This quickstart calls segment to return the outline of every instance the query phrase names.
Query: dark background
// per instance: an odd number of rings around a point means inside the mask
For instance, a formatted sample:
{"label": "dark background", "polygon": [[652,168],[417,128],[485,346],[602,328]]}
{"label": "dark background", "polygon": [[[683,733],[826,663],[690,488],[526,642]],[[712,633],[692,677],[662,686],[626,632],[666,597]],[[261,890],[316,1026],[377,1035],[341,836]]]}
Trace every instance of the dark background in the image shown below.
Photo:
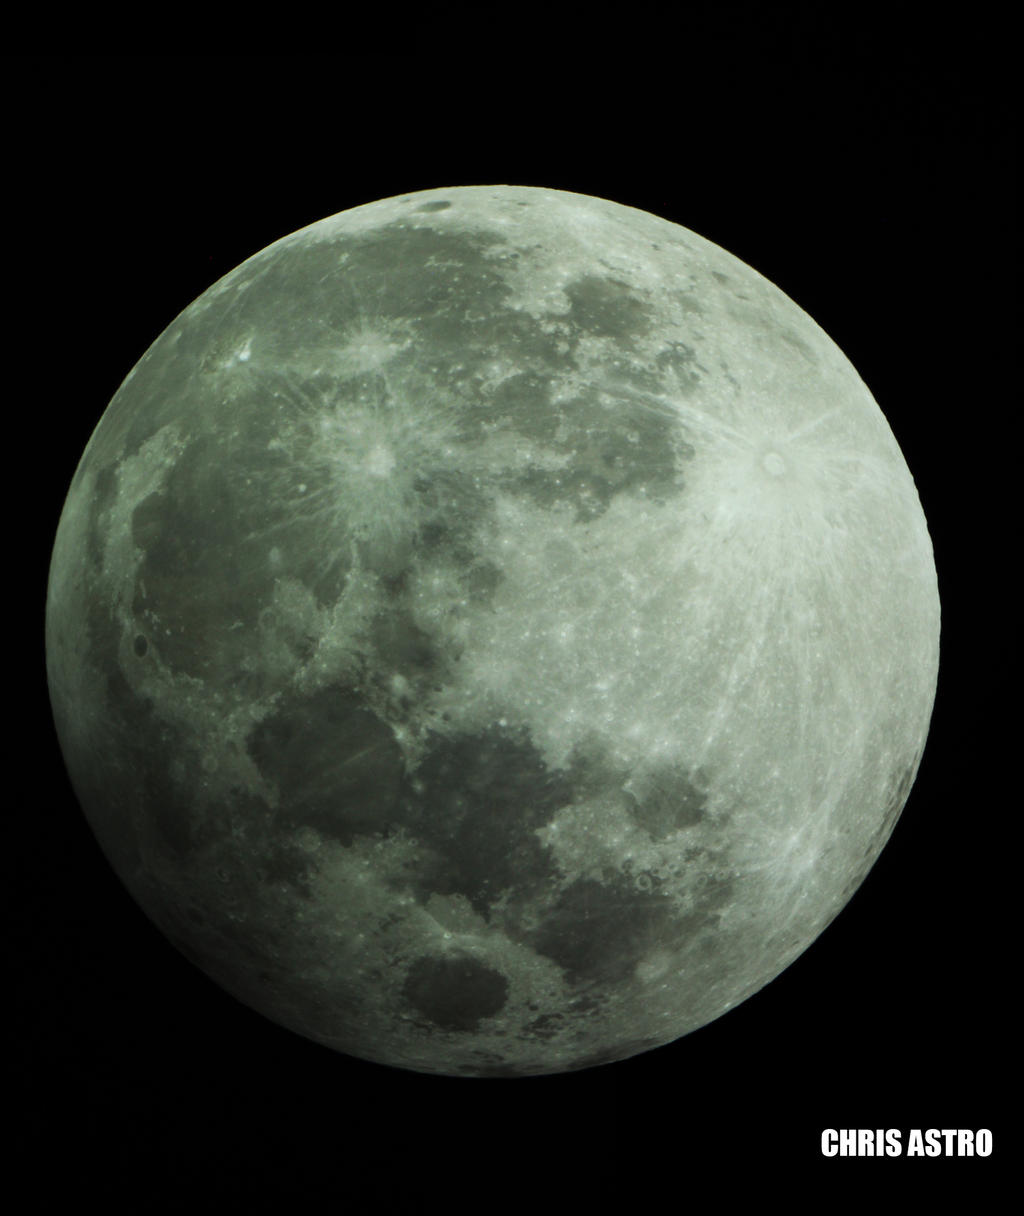
{"label": "dark background", "polygon": [[[1011,612],[1019,527],[1011,527],[1008,454],[1015,449],[1018,254],[1005,28],[977,20],[970,26],[843,22],[840,18],[738,9],[723,27],[691,13],[678,28],[633,29],[638,44],[491,59],[490,49],[424,67],[416,57],[8,57],[5,66],[8,340],[10,413],[29,422],[28,443],[6,451],[23,566],[7,590],[25,612],[17,661],[27,680],[7,736],[22,789],[9,808],[6,867],[16,1026],[8,1041],[14,1166],[43,1208],[62,1187],[115,1211],[160,1210],[187,1202],[330,1204],[385,1211],[408,1204],[487,1210],[519,1187],[542,1208],[592,1191],[637,1208],[689,1204],[698,1185],[727,1202],[743,1179],[824,1198],[856,1182],[964,1180],[980,1195],[1017,1146],[1008,1116],[1017,941],[1006,898],[1010,822],[1020,810],[1005,726],[1020,612]],[[94,842],[65,776],[47,707],[43,658],[44,581],[63,496],[88,437],[123,377],[176,314],[236,264],[283,235],[353,205],[429,187],[496,183],[548,186],[606,197],[680,222],[737,255],[790,294],[844,349],[881,405],[913,471],[933,536],[943,605],[942,669],[931,734],[918,780],[891,841],[858,893],[826,933],[766,989],[711,1025],[659,1051],[583,1073],[517,1080],[464,1080],[414,1075],[338,1056],[268,1022],[219,991],[162,939],[120,886]],[[991,1161],[821,1161],[822,1128],[991,1127],[997,1145]]]}

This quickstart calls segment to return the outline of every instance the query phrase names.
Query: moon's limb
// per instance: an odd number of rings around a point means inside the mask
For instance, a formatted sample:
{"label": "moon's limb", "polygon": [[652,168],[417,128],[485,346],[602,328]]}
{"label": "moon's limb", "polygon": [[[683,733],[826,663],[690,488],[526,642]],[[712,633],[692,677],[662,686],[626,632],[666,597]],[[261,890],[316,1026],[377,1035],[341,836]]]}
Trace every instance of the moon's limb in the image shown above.
{"label": "moon's limb", "polygon": [[801,952],[843,906],[882,848],[908,795],[927,734],[937,671],[939,608],[931,545],[912,479],[882,414],[844,355],[790,299],[732,256],[676,225],[603,200],[532,188],[488,187],[424,192],[347,211],[275,243],[226,276],[167,327],[120,388],[89,444],[67,498],[55,546],[47,605],[48,668],[55,718],[73,782],[104,849],[138,901],[179,947],[226,988],[279,1022],[339,1050],[420,1070],[472,1074],[551,1072],[627,1056],[692,1031],[759,989]]}

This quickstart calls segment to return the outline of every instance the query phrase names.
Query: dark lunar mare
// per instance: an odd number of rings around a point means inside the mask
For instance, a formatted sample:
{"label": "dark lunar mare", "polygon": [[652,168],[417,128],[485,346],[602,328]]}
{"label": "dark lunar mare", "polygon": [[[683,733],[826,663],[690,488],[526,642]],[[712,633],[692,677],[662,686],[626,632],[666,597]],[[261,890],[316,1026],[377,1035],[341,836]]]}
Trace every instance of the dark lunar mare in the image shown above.
{"label": "dark lunar mare", "polygon": [[[404,830],[420,845],[419,862],[405,877],[421,904],[435,895],[462,895],[481,917],[496,919],[503,931],[559,965],[573,989],[588,991],[624,982],[648,949],[682,947],[714,925],[732,890],[729,882],[706,882],[695,909],[683,916],[673,909],[660,880],[648,875],[607,871],[599,877],[578,879],[560,887],[559,868],[537,834],[559,811],[607,784],[613,769],[599,746],[577,752],[567,770],[549,770],[524,728],[494,725],[482,732],[434,738],[414,775],[407,774],[390,729],[351,691],[330,688],[283,709],[255,729],[249,751],[279,790],[284,823],[291,829],[306,825],[347,846],[359,835],[388,835]],[[471,960],[424,956],[411,964],[404,993],[420,1015],[449,1030],[468,1030],[501,1008],[497,993],[507,991]],[[657,836],[699,822],[703,797],[684,774],[669,768],[647,781],[641,795],[621,791],[624,805]],[[529,1031],[544,1040],[558,1022],[539,1018]],[[523,911],[545,909],[539,924],[524,923]],[[621,786],[628,774],[616,774]]]}

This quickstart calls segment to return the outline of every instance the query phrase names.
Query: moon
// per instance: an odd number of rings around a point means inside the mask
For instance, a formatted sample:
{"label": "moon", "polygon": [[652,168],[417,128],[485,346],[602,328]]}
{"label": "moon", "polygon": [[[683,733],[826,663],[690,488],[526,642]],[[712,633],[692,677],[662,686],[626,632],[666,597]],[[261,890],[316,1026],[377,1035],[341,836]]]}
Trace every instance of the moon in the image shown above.
{"label": "moon", "polygon": [[168,939],[218,984],[275,1022],[337,1051],[419,1072],[472,1077],[558,1073],[624,1059],[694,1032],[763,987],[814,941],[859,886],[893,830],[921,762],[936,688],[940,613],[932,547],[914,482],[884,416],[843,352],[791,299],[737,258],[680,225],[607,200],[547,189],[498,186],[430,190],[359,206],[276,241],[217,282],[169,325],[125,379],[93,434],[72,481],[54,543],[46,610],[47,677],[59,740],[77,796],[114,871]]}

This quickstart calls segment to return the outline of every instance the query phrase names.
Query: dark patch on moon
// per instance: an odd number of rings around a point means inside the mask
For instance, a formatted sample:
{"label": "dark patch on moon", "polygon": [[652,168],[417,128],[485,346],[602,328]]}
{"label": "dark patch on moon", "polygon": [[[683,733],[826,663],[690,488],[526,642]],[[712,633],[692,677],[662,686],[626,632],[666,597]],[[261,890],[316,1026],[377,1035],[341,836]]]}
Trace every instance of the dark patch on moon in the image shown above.
{"label": "dark patch on moon", "polygon": [[439,678],[443,670],[443,660],[429,635],[415,623],[410,612],[396,608],[378,614],[373,621],[370,632],[372,642],[379,656],[381,671],[397,670],[407,677],[432,677]]}
{"label": "dark patch on moon", "polygon": [[716,926],[720,908],[731,898],[732,881],[711,876],[700,886],[693,909],[681,914],[674,910],[658,879],[647,875],[651,882],[641,885],[628,875],[606,875],[599,879],[591,877],[578,878],[561,892],[537,929],[527,937],[533,948],[561,966],[570,982],[581,987],[617,985],[631,979],[638,960],[653,949],[685,950],[695,942],[705,930]]}
{"label": "dark patch on moon", "polygon": [[[94,827],[104,845],[120,856],[126,848],[136,849],[148,833],[153,833],[147,843],[169,859],[183,859],[193,847],[193,831],[188,811],[189,799],[183,798],[174,771],[175,760],[189,768],[198,768],[199,758],[189,735],[157,714],[151,700],[132,688],[121,669],[117,656],[121,627],[94,601],[89,610],[90,653],[102,666],[105,693],[100,721],[101,747],[81,757],[75,776],[76,791],[86,804],[95,809]],[[116,758],[117,780],[111,778],[110,758]]]}
{"label": "dark patch on moon", "polygon": [[638,960],[647,950],[677,941],[677,934],[668,902],[659,889],[641,891],[630,881],[620,878],[605,880],[579,878],[564,889],[529,940],[534,949],[557,963],[573,984],[618,984],[631,976]]}
{"label": "dark patch on moon", "polygon": [[673,373],[677,387],[684,392],[694,392],[700,383],[700,377],[697,370],[696,356],[694,348],[682,342],[671,342],[657,354],[655,361],[659,369],[669,370]]}
{"label": "dark patch on moon", "polygon": [[146,636],[139,634],[134,638],[133,645],[133,651],[136,656],[140,658],[145,657],[149,649],[149,645]]}
{"label": "dark patch on moon", "polygon": [[417,537],[418,548],[431,553],[446,546],[453,545],[452,533],[442,519],[434,519],[421,524]]}
{"label": "dark patch on moon", "polygon": [[635,339],[650,331],[653,319],[653,312],[649,304],[637,295],[628,284],[619,280],[596,275],[585,275],[567,285],[564,290],[571,303],[568,318],[573,325],[593,336],[612,338],[627,348],[635,345]]}
{"label": "dark patch on moon", "polygon": [[502,1010],[507,1000],[509,984],[505,976],[475,959],[464,957],[422,957],[412,964],[403,983],[403,995],[408,1004],[435,1026],[443,1030],[462,1032],[475,1031],[482,1020],[494,1016]]}
{"label": "dark patch on moon", "polygon": [[525,1026],[525,1037],[531,1037],[546,1041],[555,1037],[565,1029],[567,1025],[566,1015],[556,1012],[540,1015]]}
{"label": "dark patch on moon", "polygon": [[494,726],[475,734],[463,734],[451,739],[436,739],[416,773],[415,787],[407,789],[400,820],[427,849],[431,859],[416,878],[424,899],[432,893],[464,895],[476,911],[488,917],[492,902],[506,889],[527,892],[551,882],[553,865],[535,831],[549,821],[558,810],[572,800],[572,788],[563,773],[549,771],[525,730]]}
{"label": "dark patch on moon", "polygon": [[347,324],[354,314],[372,313],[381,317],[412,322],[418,334],[417,349],[430,350],[439,367],[464,362],[467,340],[471,341],[471,319],[501,309],[511,290],[497,261],[490,254],[505,243],[498,233],[443,230],[431,227],[413,228],[397,223],[343,242],[347,256],[341,276],[347,289],[342,293],[348,306]]}
{"label": "dark patch on moon", "polygon": [[286,885],[292,892],[312,900],[312,892],[308,881],[313,865],[310,855],[290,840],[277,838],[276,834],[270,834],[262,851],[258,871],[260,884]]}
{"label": "dark patch on moon", "polygon": [[542,371],[522,370],[508,377],[492,391],[491,398],[493,413],[503,418],[512,429],[530,438],[546,443],[553,443],[559,431],[560,413],[551,404],[552,379]]}
{"label": "dark patch on moon", "polygon": [[493,503],[469,475],[450,468],[437,468],[428,476],[417,477],[412,485],[417,498],[417,517],[420,521],[420,539],[433,532],[433,541],[424,541],[429,545],[448,545],[456,557],[469,555],[480,523],[493,509]]}
{"label": "dark patch on moon", "polygon": [[451,208],[451,202],[446,200],[438,200],[425,203],[414,209],[420,213],[436,213]]}
{"label": "dark patch on moon", "polygon": [[241,500],[236,482],[226,470],[217,442],[205,436],[191,443],[169,472],[165,490],[148,495],[135,509],[132,516],[132,538],[142,555],[137,572],[133,610],[137,619],[150,625],[152,635],[159,637],[161,660],[176,671],[203,679],[242,667],[250,649],[237,626],[253,627],[260,603],[272,595],[274,577],[266,559],[266,545],[258,546],[240,533],[239,518],[247,518],[247,503]]}
{"label": "dark patch on moon", "polygon": [[309,826],[347,846],[359,835],[383,834],[392,829],[404,771],[401,751],[390,729],[351,689],[332,685],[306,697],[290,699],[253,729],[246,746],[261,773],[279,790],[280,802],[279,818],[290,827]]}
{"label": "dark patch on moon", "polygon": [[554,468],[534,466],[505,479],[504,487],[525,495],[541,507],[573,506],[578,521],[589,521],[603,514],[618,494],[644,494],[657,503],[680,493],[684,484],[678,458],[687,452],[679,440],[679,422],[676,414],[652,407],[627,395],[615,403],[615,409],[608,409],[600,401],[583,397],[559,406],[556,416],[559,437],[548,446],[567,460],[564,466]]}
{"label": "dark patch on moon", "polygon": [[[817,365],[818,357],[812,347],[790,327],[780,322],[771,307],[762,301],[755,302],[738,293],[734,293],[734,301],[726,307],[731,319],[752,329],[767,349],[778,348],[780,343],[796,351],[810,364]],[[783,352],[787,358],[790,352]]]}
{"label": "dark patch on moon", "polygon": [[693,295],[686,291],[675,293],[674,298],[683,313],[692,316],[702,316],[705,310]]}
{"label": "dark patch on moon", "polygon": [[89,523],[86,542],[88,558],[98,570],[102,565],[106,546],[105,529],[107,511],[114,499],[117,487],[117,477],[114,465],[105,465],[97,473],[89,506]]}
{"label": "dark patch on moon", "polygon": [[610,758],[607,748],[598,736],[590,736],[575,745],[569,759],[567,771],[577,797],[584,798],[602,794],[608,790],[620,788],[629,776],[629,768],[614,765]]}
{"label": "dark patch on moon", "polygon": [[704,817],[706,809],[706,788],[697,775],[677,766],[665,765],[653,768],[639,776],[632,777],[624,787],[627,808],[632,818],[656,840],[662,840],[675,831],[698,825]]}
{"label": "dark patch on moon", "polygon": [[779,327],[779,333],[782,339],[799,353],[807,362],[815,365],[818,361],[817,356],[809,344],[791,329],[787,327]]}
{"label": "dark patch on moon", "polygon": [[490,604],[498,587],[505,577],[500,568],[492,562],[484,560],[472,566],[467,574],[467,584],[470,598],[472,602]]}

